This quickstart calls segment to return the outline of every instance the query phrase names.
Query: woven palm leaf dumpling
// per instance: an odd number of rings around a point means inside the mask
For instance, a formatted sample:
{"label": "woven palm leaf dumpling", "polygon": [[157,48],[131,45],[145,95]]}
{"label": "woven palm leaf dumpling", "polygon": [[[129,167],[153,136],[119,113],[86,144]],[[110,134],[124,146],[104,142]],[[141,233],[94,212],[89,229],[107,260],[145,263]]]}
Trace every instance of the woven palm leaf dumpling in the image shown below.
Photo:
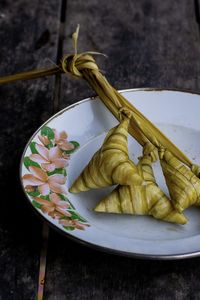
{"label": "woven palm leaf dumpling", "polygon": [[[95,210],[107,212],[139,214],[146,214],[151,215],[156,218],[178,223],[183,224],[188,220],[181,214],[183,210],[192,205],[200,205],[200,170],[200,166],[194,166],[187,156],[174,144],[149,120],[135,107],[116,90],[109,83],[106,78],[100,71],[93,56],[101,53],[91,52],[77,53],[77,44],[79,29],[78,25],[73,35],[74,49],[74,54],[65,55],[58,66],[40,70],[35,70],[7,76],[0,78],[0,84],[8,83],[16,80],[29,79],[55,74],[70,73],[76,77],[85,79],[94,90],[105,105],[113,114],[119,120],[120,110],[125,109],[131,112],[132,123],[129,127],[130,117],[126,118],[116,127],[109,131],[103,144],[100,150],[96,152],[91,160],[70,188],[70,192],[77,193],[83,191],[105,187],[116,184],[120,185],[111,194],[99,203]],[[128,154],[128,147],[127,143],[128,129],[131,135],[143,146],[148,140],[156,149],[161,146],[165,148],[164,154],[160,155],[160,161],[173,204],[156,184],[151,165],[151,159],[145,155],[140,160],[137,167],[130,160]]]}
{"label": "woven palm leaf dumpling", "polygon": [[200,180],[189,167],[186,166],[168,150],[160,151],[160,160],[167,186],[172,200],[175,206],[179,212],[181,212],[190,206],[194,205],[199,207],[200,203]]}
{"label": "woven palm leaf dumpling", "polygon": [[139,175],[136,167],[129,158],[128,153],[128,130],[130,119],[125,117],[123,121],[117,126],[111,129],[108,133],[104,141],[102,146],[94,155],[88,164],[79,176],[72,185],[69,191],[75,193],[86,191],[91,189],[95,189],[110,186],[116,184],[126,185],[131,184],[132,180],[138,184],[142,183],[142,179]]}
{"label": "woven palm leaf dumpling", "polygon": [[179,224],[183,224],[187,223],[186,217],[175,209],[172,203],[158,186],[157,186],[153,172],[152,165],[152,160],[150,155],[148,155],[147,147],[144,147],[143,152],[144,153],[137,166],[128,158],[128,143],[127,139],[128,135],[128,130],[130,119],[126,117],[119,125],[109,130],[101,148],[97,151],[79,176],[75,181],[70,189],[70,192],[79,193],[77,192],[86,191],[90,189],[95,189],[118,184],[118,187],[109,195],[99,203],[95,209],[96,212],[116,213],[121,214],[146,215],[150,215],[157,219],[159,219]]}
{"label": "woven palm leaf dumpling", "polygon": [[[92,58],[88,52],[87,60],[84,53],[83,55],[73,55],[68,61],[68,55],[66,62],[64,59],[62,65],[67,65],[72,66],[63,71],[70,72],[76,76],[85,78],[98,95],[103,102],[118,120],[119,118],[119,112],[121,108],[128,110],[132,113],[130,126],[127,126],[131,135],[143,146],[148,140],[154,147],[158,148],[161,146],[168,150],[179,159],[184,164],[192,168],[192,163],[182,151],[174,144],[150,121],[138,110],[119,93],[113,88],[99,70],[94,59]],[[137,186],[137,189],[144,191],[150,190],[149,185],[151,188],[151,196],[146,198],[148,204],[155,199],[153,196],[153,189],[157,190],[157,194],[162,193],[162,192],[154,181],[154,189],[149,183],[144,189],[144,180],[143,176],[138,176],[135,167],[128,158],[127,135],[126,136],[126,159],[123,158],[123,151],[119,152],[118,145],[115,148],[115,160],[111,154],[114,149],[109,145],[109,151],[105,151],[104,146],[109,144],[109,136],[113,134],[114,128],[109,133],[101,149],[94,155],[92,159],[72,186],[70,191],[76,193],[94,188],[100,188],[115,184],[119,184],[119,189],[127,185],[132,186],[134,181],[134,187]],[[184,205],[182,210],[177,205],[175,210],[172,203],[167,197],[169,205],[170,206],[177,214],[176,208],[180,213],[185,207]],[[153,214],[153,207],[159,207],[158,204],[164,203],[162,198],[152,207],[148,214]],[[78,32],[78,28],[74,36],[74,41],[77,42]],[[163,204],[163,208],[160,210],[164,211],[166,206]],[[167,215],[163,215],[162,218],[168,218]],[[170,186],[170,193],[172,196],[171,188]],[[180,222],[185,223],[185,220]],[[121,160],[118,161],[119,156]],[[127,177],[129,173],[131,176]],[[174,202],[176,205],[176,202],[173,198]],[[161,218],[158,215],[156,217]],[[138,136],[138,131],[140,132]],[[141,189],[138,188],[139,185]]]}
{"label": "woven palm leaf dumpling", "polygon": [[187,219],[183,214],[178,212],[174,207],[172,203],[160,188],[157,186],[153,172],[151,159],[150,156],[143,156],[139,161],[138,165],[138,170],[141,177],[142,177],[146,184],[140,185],[133,183],[128,186],[123,185],[123,186],[120,185],[98,204],[95,209],[96,212],[114,213],[121,214],[146,215],[150,215],[157,219],[161,219],[162,220],[179,224],[183,224],[187,223]]}

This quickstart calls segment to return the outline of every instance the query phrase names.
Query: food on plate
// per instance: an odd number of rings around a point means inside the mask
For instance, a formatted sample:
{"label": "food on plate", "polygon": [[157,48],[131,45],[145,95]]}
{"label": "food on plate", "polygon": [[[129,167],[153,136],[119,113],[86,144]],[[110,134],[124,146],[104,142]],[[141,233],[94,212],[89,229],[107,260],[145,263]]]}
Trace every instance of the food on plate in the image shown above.
{"label": "food on plate", "polygon": [[162,151],[160,155],[161,159],[160,160],[163,172],[169,192],[172,200],[175,206],[180,213],[187,208],[192,205],[200,205],[200,179],[186,166],[168,150],[165,150],[163,154]]}
{"label": "food on plate", "polygon": [[187,219],[183,214],[178,212],[172,203],[156,183],[152,167],[152,162],[150,156],[144,156],[139,159],[138,168],[138,172],[143,180],[143,184],[138,185],[133,181],[131,185],[120,185],[106,197],[96,206],[95,211],[98,212],[113,213],[122,214],[145,215],[150,215],[157,219],[161,219],[161,220],[175,223],[179,224],[183,224],[187,223]]}
{"label": "food on plate", "polygon": [[142,179],[139,175],[136,167],[133,163],[129,158],[128,151],[128,139],[127,141],[128,134],[129,118],[124,118],[124,120],[117,126],[111,129],[108,133],[104,141],[102,146],[94,155],[88,164],[79,176],[72,185],[69,191],[75,193],[86,191],[91,189],[95,189],[109,186],[117,184],[126,185],[131,184],[133,181],[136,184],[142,184]]}

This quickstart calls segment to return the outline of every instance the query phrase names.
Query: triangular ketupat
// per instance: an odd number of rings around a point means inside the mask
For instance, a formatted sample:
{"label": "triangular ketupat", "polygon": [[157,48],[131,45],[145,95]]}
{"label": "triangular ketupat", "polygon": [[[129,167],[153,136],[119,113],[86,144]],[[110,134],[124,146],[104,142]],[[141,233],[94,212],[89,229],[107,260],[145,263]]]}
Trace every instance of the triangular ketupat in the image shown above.
{"label": "triangular ketupat", "polygon": [[71,187],[69,191],[74,193],[110,186],[115,184],[128,185],[133,181],[139,184],[143,181],[138,174],[136,166],[132,162],[129,158],[128,153],[128,136],[129,118],[125,118],[119,125],[109,131],[100,150],[95,153],[91,160],[79,176],[75,181]]}
{"label": "triangular ketupat", "polygon": [[187,167],[169,151],[165,150],[162,154],[160,160],[163,172],[170,195],[175,206],[180,213],[185,209],[192,205],[200,205],[200,179]]}
{"label": "triangular ketupat", "polygon": [[141,176],[145,181],[146,185],[136,185],[133,181],[131,186],[119,186],[109,195],[100,202],[95,209],[96,212],[102,212],[123,214],[144,215],[150,215],[157,219],[161,219],[162,220],[179,224],[183,224],[187,223],[186,217],[175,209],[172,203],[167,197],[161,189],[157,186],[153,172],[151,159],[150,156],[140,158],[138,165],[138,171]]}

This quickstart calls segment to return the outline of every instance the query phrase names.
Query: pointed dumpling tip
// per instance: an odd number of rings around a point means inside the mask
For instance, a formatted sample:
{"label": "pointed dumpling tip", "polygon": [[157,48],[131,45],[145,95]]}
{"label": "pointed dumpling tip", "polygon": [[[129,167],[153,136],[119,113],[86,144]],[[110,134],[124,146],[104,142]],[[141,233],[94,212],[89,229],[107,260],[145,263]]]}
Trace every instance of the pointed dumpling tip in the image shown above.
{"label": "pointed dumpling tip", "polygon": [[188,221],[189,220],[185,217],[186,216],[182,214],[177,211],[178,212],[174,212],[170,215],[168,216],[163,220],[165,220],[169,222],[176,223],[182,225],[186,224]]}
{"label": "pointed dumpling tip", "polygon": [[105,206],[105,204],[102,200],[94,209],[95,212],[105,212],[106,211]]}

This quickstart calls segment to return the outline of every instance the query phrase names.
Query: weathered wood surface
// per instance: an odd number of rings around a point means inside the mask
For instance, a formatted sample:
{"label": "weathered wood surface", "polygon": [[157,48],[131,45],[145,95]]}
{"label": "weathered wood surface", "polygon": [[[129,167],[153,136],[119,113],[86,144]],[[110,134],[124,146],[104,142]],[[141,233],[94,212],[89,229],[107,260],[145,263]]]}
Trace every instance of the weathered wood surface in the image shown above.
{"label": "weathered wood surface", "polygon": [[[26,143],[34,131],[41,124],[53,114],[53,107],[54,78],[24,82],[20,82],[10,85],[0,86],[0,126],[1,130],[0,139],[1,148],[0,155],[0,190],[1,194],[0,209],[0,300],[19,299],[35,299],[37,290],[39,258],[41,242],[41,222],[27,203],[20,186],[19,177],[19,164],[21,155]],[[0,74],[4,74],[13,73],[30,68],[34,68],[48,64],[47,58],[56,59],[59,27],[60,4],[60,0],[28,1],[22,0],[16,1],[6,0],[0,2]]]}
{"label": "weathered wood surface", "polygon": [[[109,60],[99,59],[100,63],[110,81],[118,89],[141,87],[184,88],[200,91],[200,41],[198,28],[195,18],[194,2],[189,0],[165,1],[160,0],[120,1],[74,0],[62,1],[63,8],[61,20],[66,32],[59,31],[60,1],[12,1],[6,0],[0,2],[0,74],[11,73],[31,67],[42,66],[45,57],[56,61],[57,53],[72,52],[71,35],[78,22],[81,26],[78,51],[93,50],[105,53],[109,56]],[[1,114],[1,140],[2,150],[0,154],[1,171],[0,234],[0,299],[36,299],[36,293],[41,236],[41,222],[29,208],[20,189],[17,176],[20,156],[27,140],[37,127],[52,114],[55,109],[60,109],[83,98],[94,94],[85,82],[63,75],[61,87],[58,77],[55,85],[54,78],[18,83],[0,88]],[[49,244],[45,293],[45,299],[55,300],[100,299],[116,300],[141,299],[181,299],[200,299],[200,258],[170,262],[144,261],[114,256],[89,249],[73,242],[51,230]],[[66,37],[62,46],[62,39]]]}
{"label": "weathered wood surface", "polygon": [[[198,28],[195,18],[194,2],[187,0],[170,1],[152,0],[109,1],[103,0],[100,4],[98,0],[85,1],[78,0],[74,1],[68,1],[66,17],[66,33],[65,52],[70,52],[73,50],[70,37],[77,23],[81,24],[79,43],[79,51],[94,50],[107,54],[110,60],[101,59],[102,67],[111,83],[119,89],[142,87],[183,88],[197,90],[199,89],[199,66],[200,44]],[[64,81],[62,108],[70,102],[90,95],[90,90],[85,89],[84,83],[70,78]]]}
{"label": "weathered wood surface", "polygon": [[[77,23],[81,24],[79,42],[79,51],[91,50],[106,53],[109,57],[109,61],[103,58],[99,59],[103,69],[111,83],[119,89],[139,87],[158,87],[191,89],[200,91],[199,71],[200,51],[200,43],[198,29],[196,22],[193,1],[163,1],[159,0],[125,1],[83,1],[68,1],[66,13],[66,40],[64,44],[64,52],[68,53],[72,51],[71,35],[75,28]],[[69,241],[53,232],[50,238],[50,249],[48,257],[48,268],[46,286],[46,293],[47,299],[80,299],[111,300],[144,299],[148,300],[155,299],[169,300],[174,299],[183,300],[200,298],[200,289],[198,285],[200,273],[200,259],[194,259],[186,261],[168,262],[143,261],[113,256],[88,249]],[[63,77],[60,106],[62,108],[93,93],[85,83],[70,77]]]}

